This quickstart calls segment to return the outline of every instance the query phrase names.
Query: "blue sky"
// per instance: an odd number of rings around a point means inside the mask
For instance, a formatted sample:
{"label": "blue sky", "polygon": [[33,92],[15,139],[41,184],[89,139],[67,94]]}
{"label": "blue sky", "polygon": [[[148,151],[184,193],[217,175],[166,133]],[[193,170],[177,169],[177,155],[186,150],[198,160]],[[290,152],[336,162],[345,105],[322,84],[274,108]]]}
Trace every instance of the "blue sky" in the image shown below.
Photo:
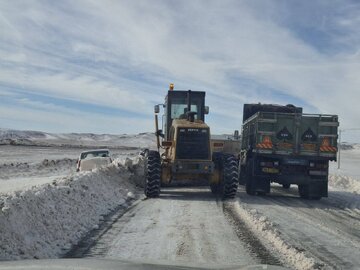
{"label": "blue sky", "polygon": [[134,133],[153,130],[153,105],[162,102],[170,82],[175,83],[175,88],[207,91],[207,103],[210,107],[210,113],[207,119],[214,133],[228,133],[241,128],[242,104],[256,102],[301,105],[306,112],[339,114],[342,128],[360,127],[360,30],[360,4],[356,1],[236,1],[214,1],[210,0],[186,1],[80,1],[23,1],[0,1],[0,127],[6,128],[39,130],[55,132]]}

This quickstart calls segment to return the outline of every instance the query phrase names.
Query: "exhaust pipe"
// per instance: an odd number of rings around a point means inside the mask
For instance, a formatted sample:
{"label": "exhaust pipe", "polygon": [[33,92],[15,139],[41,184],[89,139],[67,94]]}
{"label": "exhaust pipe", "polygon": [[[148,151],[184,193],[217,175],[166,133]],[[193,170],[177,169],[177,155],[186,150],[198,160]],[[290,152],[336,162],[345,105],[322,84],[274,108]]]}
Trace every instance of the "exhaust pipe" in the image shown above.
{"label": "exhaust pipe", "polygon": [[191,122],[194,122],[195,118],[195,116],[196,112],[191,112],[191,90],[188,90],[187,97],[187,120]]}

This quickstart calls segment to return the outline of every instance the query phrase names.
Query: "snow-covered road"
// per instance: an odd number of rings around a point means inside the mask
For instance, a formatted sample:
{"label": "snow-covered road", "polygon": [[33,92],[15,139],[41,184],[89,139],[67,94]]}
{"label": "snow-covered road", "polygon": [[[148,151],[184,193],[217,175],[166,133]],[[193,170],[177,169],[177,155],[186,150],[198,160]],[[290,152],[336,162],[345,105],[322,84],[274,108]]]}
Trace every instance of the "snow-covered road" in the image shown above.
{"label": "snow-covered road", "polygon": [[249,247],[252,235],[251,231],[244,231],[245,227],[238,235],[230,221],[224,214],[223,203],[215,198],[207,187],[198,187],[194,188],[165,188],[158,199],[148,199],[143,201],[129,211],[116,222],[112,226],[94,246],[84,254],[84,256],[117,258],[133,260],[142,260],[172,262],[212,263],[226,265],[251,265],[268,262],[274,264],[279,264],[278,260],[263,252],[263,247],[259,246],[258,249]]}
{"label": "snow-covered road", "polygon": [[81,255],[88,257],[100,257],[171,262],[186,262],[224,264],[229,265],[279,264],[296,269],[357,269],[360,265],[360,199],[358,195],[339,191],[331,191],[330,196],[319,201],[309,201],[298,198],[296,187],[285,191],[279,186],[273,186],[273,194],[262,197],[247,196],[242,187],[238,191],[238,200],[224,203],[213,196],[207,187],[177,188],[164,188],[160,198],[143,200],[115,222],[90,249]]}
{"label": "snow-covered road", "polygon": [[[247,196],[242,188],[239,190],[239,197],[240,205],[250,213],[255,213],[257,219],[261,219],[270,221],[271,225],[269,229],[270,234],[275,231],[280,240],[290,247],[302,252],[305,256],[314,258],[314,266],[326,269],[359,269],[360,265],[360,197],[359,195],[346,192],[333,190],[329,192],[329,198],[323,198],[319,201],[315,201],[299,199],[296,186],[287,191],[278,186],[274,186],[270,195],[262,197],[260,196]],[[298,261],[295,266],[300,262]]]}

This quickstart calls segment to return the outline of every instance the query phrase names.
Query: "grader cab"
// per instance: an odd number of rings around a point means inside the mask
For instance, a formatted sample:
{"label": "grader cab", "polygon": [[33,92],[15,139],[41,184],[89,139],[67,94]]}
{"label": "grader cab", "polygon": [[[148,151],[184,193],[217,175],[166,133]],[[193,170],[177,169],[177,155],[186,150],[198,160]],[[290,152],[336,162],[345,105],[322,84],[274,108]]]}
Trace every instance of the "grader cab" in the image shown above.
{"label": "grader cab", "polygon": [[[173,85],[171,84],[164,103],[155,106],[155,121],[157,141],[157,151],[147,151],[146,156],[145,193],[146,197],[159,197],[161,184],[167,184],[173,181],[179,181],[186,180],[190,181],[203,180],[207,180],[213,193],[219,194],[224,199],[229,198],[233,198],[236,194],[238,182],[238,175],[237,162],[235,156],[221,152],[215,152],[210,138],[210,128],[205,122],[205,115],[209,113],[209,109],[205,104],[205,92],[186,90],[173,90]],[[163,121],[163,130],[159,130],[158,117],[161,105],[164,110]]]}

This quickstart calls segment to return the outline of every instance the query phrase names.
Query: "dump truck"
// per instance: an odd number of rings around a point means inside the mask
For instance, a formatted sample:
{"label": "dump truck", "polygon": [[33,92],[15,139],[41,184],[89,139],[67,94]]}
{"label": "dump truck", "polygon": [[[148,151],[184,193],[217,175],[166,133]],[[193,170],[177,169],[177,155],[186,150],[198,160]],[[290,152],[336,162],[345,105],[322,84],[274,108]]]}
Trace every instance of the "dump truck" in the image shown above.
{"label": "dump truck", "polygon": [[[183,90],[174,90],[173,84],[170,84],[164,103],[155,105],[154,109],[155,115],[155,132],[157,143],[157,150],[147,150],[144,154],[146,160],[144,192],[147,197],[156,197],[160,195],[160,189],[162,185],[184,180],[189,181],[206,180],[209,184],[212,192],[219,195],[224,199],[232,198],[236,195],[238,183],[238,163],[236,157],[227,151],[223,151],[225,143],[220,141],[216,142],[211,141],[210,127],[205,122],[205,115],[209,113],[209,107],[205,105],[205,92],[201,91]],[[162,129],[159,129],[158,116],[160,112],[160,107],[163,107],[162,125]]]}
{"label": "dump truck", "polygon": [[302,108],[290,104],[285,106],[268,104],[244,104],[243,111],[242,140],[239,161],[239,182],[246,186],[247,194],[252,195],[269,193],[271,182],[279,183],[287,190],[291,184],[297,184],[300,197],[310,199],[318,199],[328,196],[328,183],[329,161],[336,161],[337,155],[338,124],[338,115],[312,114],[304,114]]}

